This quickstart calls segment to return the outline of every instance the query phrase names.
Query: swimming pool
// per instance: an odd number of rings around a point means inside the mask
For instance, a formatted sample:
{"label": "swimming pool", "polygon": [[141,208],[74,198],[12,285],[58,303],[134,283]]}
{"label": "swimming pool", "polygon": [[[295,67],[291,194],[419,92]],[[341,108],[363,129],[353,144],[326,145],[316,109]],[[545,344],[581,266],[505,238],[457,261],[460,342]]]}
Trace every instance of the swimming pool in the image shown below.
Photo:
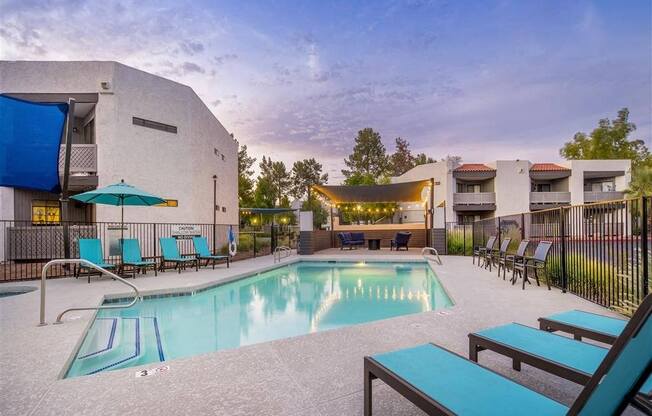
{"label": "swimming pool", "polygon": [[449,307],[453,304],[428,264],[423,262],[324,262],[302,261],[204,290],[191,295],[146,298],[131,308],[99,311],[65,377],[73,377],[226,349],[404,315]]}

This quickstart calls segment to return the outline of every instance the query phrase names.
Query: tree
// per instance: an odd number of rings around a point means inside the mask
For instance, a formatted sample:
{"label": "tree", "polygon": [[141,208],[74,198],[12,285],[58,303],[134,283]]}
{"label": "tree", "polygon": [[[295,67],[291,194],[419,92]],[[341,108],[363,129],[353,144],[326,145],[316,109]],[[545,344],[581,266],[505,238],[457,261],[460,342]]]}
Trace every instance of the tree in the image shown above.
{"label": "tree", "polygon": [[395,140],[396,148],[395,152],[390,157],[390,174],[393,176],[399,176],[411,169],[415,166],[415,159],[412,154],[409,147],[409,142],[401,137],[397,137]]}
{"label": "tree", "polygon": [[583,159],[630,159],[634,169],[644,165],[652,165],[652,157],[643,140],[628,140],[628,136],[637,129],[635,124],[628,121],[629,111],[626,107],[619,111],[616,119],[612,121],[606,118],[599,120],[598,127],[593,130],[590,135],[580,132],[576,133],[571,141],[564,144],[560,151],[561,156],[568,160]]}
{"label": "tree", "polygon": [[[277,203],[279,206],[285,201],[287,201],[287,195],[291,183],[289,174],[283,162],[279,161],[275,162],[270,158],[263,157],[259,166],[261,171],[260,175],[257,182],[256,193],[256,197],[262,200],[271,200],[274,207]],[[268,196],[258,195],[261,191],[269,192]],[[259,188],[261,189],[259,193]]]}
{"label": "tree", "polygon": [[353,152],[344,161],[347,168],[342,170],[342,174],[346,177],[345,184],[350,185],[358,184],[372,180],[375,182],[376,179],[387,175],[389,166],[389,159],[379,133],[375,132],[372,128],[366,128],[359,131],[355,141]]}
{"label": "tree", "polygon": [[462,161],[462,157],[461,156],[453,155],[447,155],[446,157],[441,159],[442,162],[449,162],[453,165],[451,166],[456,166],[460,165]]}
{"label": "tree", "polygon": [[303,202],[302,207],[301,206],[302,211],[313,211],[313,227],[318,229],[327,221],[328,217],[328,212],[324,208],[320,200],[316,198],[311,198]]}
{"label": "tree", "polygon": [[414,159],[414,166],[416,166],[435,162],[437,161],[433,158],[429,157],[424,153],[418,153]]}
{"label": "tree", "polygon": [[255,185],[253,177],[254,172],[252,168],[256,160],[257,159],[249,156],[247,150],[247,145],[240,146],[238,153],[238,189],[239,207],[249,207],[253,205],[254,201],[254,185]]}
{"label": "tree", "polygon": [[635,197],[648,196],[652,195],[652,166],[640,166],[633,170],[632,179],[629,185],[627,190],[625,191],[628,195],[628,196],[633,198]]}
{"label": "tree", "polygon": [[254,201],[255,207],[262,208],[272,208],[275,206],[274,191],[271,181],[268,177],[260,176],[256,182],[256,186],[254,194]]}
{"label": "tree", "polygon": [[313,158],[312,158],[294,162],[291,174],[291,182],[290,195],[298,199],[300,199],[309,192],[309,188],[314,185],[320,185],[325,184],[328,180],[328,174],[322,172],[323,166]]}

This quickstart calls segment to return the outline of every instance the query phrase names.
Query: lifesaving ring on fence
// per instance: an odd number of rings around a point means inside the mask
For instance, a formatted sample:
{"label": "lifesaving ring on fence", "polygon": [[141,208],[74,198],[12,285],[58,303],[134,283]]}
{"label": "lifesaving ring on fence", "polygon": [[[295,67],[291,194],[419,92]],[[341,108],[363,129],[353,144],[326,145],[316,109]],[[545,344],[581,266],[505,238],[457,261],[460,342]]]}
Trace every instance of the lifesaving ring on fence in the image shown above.
{"label": "lifesaving ring on fence", "polygon": [[228,247],[230,256],[235,256],[237,253],[237,245],[235,241],[231,241]]}

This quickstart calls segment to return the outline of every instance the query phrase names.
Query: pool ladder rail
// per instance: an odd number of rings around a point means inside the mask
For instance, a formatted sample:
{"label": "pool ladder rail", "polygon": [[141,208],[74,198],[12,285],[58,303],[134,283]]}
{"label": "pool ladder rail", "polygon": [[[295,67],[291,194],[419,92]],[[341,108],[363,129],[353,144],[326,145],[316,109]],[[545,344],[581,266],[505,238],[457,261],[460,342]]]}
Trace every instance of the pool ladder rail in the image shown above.
{"label": "pool ladder rail", "polygon": [[427,260],[431,260],[436,261],[439,265],[443,264],[437,250],[435,248],[431,247],[424,247],[421,252],[422,256]]}
{"label": "pool ladder rail", "polygon": [[134,305],[140,298],[140,293],[138,287],[127,281],[116,274],[99,266],[87,260],[81,259],[55,259],[46,263],[42,270],[41,277],[40,316],[40,321],[39,326],[47,325],[45,317],[46,283],[47,272],[50,267],[57,264],[79,264],[96,270],[103,274],[108,276],[132,288],[134,292],[134,298],[129,304],[123,305],[109,305],[90,307],[75,307],[66,309],[57,316],[55,324],[61,324],[63,315],[71,311],[94,310],[128,308]]}
{"label": "pool ladder rail", "polygon": [[277,247],[276,247],[273,254],[274,254],[274,263],[280,262],[283,258],[289,257],[292,253],[291,249],[287,246],[279,246]]}

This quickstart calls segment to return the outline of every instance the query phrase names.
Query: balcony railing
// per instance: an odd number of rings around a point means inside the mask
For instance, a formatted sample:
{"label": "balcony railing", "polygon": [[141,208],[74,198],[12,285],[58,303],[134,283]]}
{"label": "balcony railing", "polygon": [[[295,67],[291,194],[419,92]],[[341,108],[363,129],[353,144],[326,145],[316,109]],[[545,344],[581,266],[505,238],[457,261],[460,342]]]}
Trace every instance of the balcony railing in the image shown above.
{"label": "balcony railing", "polygon": [[481,192],[479,193],[454,193],[453,200],[454,204],[465,205],[490,205],[495,204],[495,192]]}
{"label": "balcony railing", "polygon": [[570,192],[530,192],[530,204],[570,204],[571,200]]}
{"label": "balcony railing", "polygon": [[[70,174],[97,174],[97,144],[72,144],[70,163]],[[61,174],[63,174],[65,153],[65,145],[62,145],[60,149],[59,158],[59,170]]]}
{"label": "balcony railing", "polygon": [[587,203],[616,200],[623,199],[626,194],[622,191],[585,191],[584,194],[584,202]]}

